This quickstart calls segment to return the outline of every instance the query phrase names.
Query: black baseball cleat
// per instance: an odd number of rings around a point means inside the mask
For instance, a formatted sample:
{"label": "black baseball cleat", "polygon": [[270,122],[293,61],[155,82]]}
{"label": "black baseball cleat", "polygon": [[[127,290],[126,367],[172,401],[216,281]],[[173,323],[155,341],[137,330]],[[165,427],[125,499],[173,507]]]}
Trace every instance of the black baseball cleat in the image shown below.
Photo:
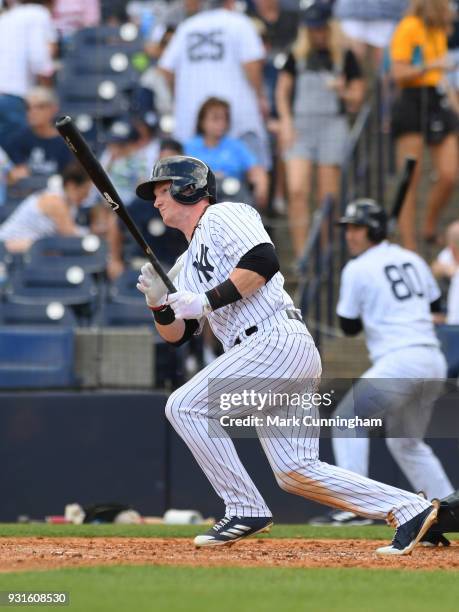
{"label": "black baseball cleat", "polygon": [[441,546],[447,547],[451,545],[451,543],[442,533],[438,533],[434,531],[430,530],[420,539],[420,545],[427,548],[433,548]]}
{"label": "black baseball cleat", "polygon": [[312,526],[331,526],[335,527],[346,526],[362,526],[373,525],[375,521],[369,518],[361,517],[354,513],[348,511],[335,509],[325,514],[313,518],[308,521],[308,524]]}
{"label": "black baseball cleat", "polygon": [[234,516],[235,517],[224,517],[204,534],[195,537],[194,541],[195,547],[215,546],[230,545],[244,538],[263,532],[268,532],[273,524],[272,517],[260,517],[254,518]]}
{"label": "black baseball cleat", "polygon": [[378,548],[375,553],[382,555],[406,555],[410,554],[414,548],[427,532],[435,521],[437,517],[438,509],[434,506],[430,506],[422,512],[397,528],[391,545]]}

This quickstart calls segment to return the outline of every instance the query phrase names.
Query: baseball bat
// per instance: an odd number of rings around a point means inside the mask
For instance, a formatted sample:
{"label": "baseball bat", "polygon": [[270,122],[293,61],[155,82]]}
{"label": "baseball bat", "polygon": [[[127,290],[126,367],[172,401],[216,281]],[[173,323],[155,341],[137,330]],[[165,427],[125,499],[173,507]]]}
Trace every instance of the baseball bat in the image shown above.
{"label": "baseball bat", "polygon": [[145,240],[129,213],[106,172],[83,137],[70,116],[65,116],[58,119],[56,123],[56,128],[65,141],[67,145],[90,177],[93,183],[114,212],[118,215],[140,247],[165,285],[169,292],[174,293],[176,289],[164,270],[156,256]]}
{"label": "baseball bat", "polygon": [[407,194],[417,163],[417,159],[412,157],[407,157],[405,160],[405,164],[403,169],[394,195],[392,207],[389,217],[388,226],[388,233],[392,233],[395,229],[397,222],[399,216]]}

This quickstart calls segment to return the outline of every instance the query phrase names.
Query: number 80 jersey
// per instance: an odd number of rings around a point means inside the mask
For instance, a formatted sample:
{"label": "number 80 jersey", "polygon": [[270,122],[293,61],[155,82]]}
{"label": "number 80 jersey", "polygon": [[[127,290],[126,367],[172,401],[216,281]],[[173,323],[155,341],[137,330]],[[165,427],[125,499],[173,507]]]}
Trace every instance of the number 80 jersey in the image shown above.
{"label": "number 80 jersey", "polygon": [[430,304],[440,297],[441,292],[426,262],[415,253],[385,240],[347,263],[342,272],[339,302],[337,308],[337,314],[342,317],[352,319],[362,318],[368,349],[373,362],[387,353],[406,346],[427,345],[438,346],[431,315]]}

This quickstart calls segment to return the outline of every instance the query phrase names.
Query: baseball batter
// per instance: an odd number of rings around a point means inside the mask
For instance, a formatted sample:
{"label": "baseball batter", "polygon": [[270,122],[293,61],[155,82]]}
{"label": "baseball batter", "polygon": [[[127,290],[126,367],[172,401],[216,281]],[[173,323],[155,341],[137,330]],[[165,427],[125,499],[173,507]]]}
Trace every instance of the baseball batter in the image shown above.
{"label": "baseball batter", "polygon": [[[346,227],[346,239],[350,254],[355,257],[343,268],[337,312],[344,334],[354,335],[363,329],[373,366],[362,375],[362,379],[346,396],[337,408],[336,415],[359,414],[375,410],[384,414],[388,448],[414,489],[425,493],[429,499],[447,497],[454,489],[432,449],[422,439],[430,419],[434,401],[438,396],[442,381],[446,378],[447,366],[433,327],[431,311],[439,307],[440,291],[427,264],[415,253],[387,241],[387,219],[384,211],[374,200],[362,199],[349,204],[340,223]],[[337,465],[363,475],[368,475],[369,437],[348,437],[336,429],[333,445]],[[331,513],[329,522],[325,518],[319,522],[356,523],[353,514]]]}
{"label": "baseball batter", "polygon": [[[148,306],[152,309],[158,332],[169,343],[179,346],[199,331],[205,317],[226,351],[222,355],[170,395],[166,407],[166,416],[187,445],[226,507],[225,516],[206,533],[195,537],[195,546],[226,545],[269,528],[273,520],[270,510],[238,457],[233,442],[218,421],[212,427],[219,435],[209,436],[208,419],[208,387],[210,379],[217,378],[227,381],[229,389],[237,389],[239,378],[248,377],[304,380],[304,389],[314,389],[321,374],[320,357],[300,314],[283,288],[283,279],[274,247],[256,211],[245,204],[217,202],[214,174],[204,163],[195,158],[178,156],[162,159],[155,164],[150,180],[138,186],[137,195],[155,204],[167,226],[181,229],[190,245],[169,273],[178,290],[169,295],[150,264],[143,265],[137,286],[145,295]],[[311,428],[301,437],[288,432],[259,438],[278,483],[286,491],[365,516],[387,520],[397,528],[392,544],[377,550],[382,554],[409,554],[434,521],[437,511],[429,502],[416,495],[318,461],[318,429]],[[240,409],[234,404],[230,414],[237,415]]]}

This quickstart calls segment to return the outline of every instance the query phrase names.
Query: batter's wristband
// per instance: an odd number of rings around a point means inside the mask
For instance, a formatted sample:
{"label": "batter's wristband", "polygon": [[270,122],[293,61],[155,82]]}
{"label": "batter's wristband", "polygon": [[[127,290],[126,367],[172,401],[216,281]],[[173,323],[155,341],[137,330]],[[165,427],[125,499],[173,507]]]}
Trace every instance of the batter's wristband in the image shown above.
{"label": "batter's wristband", "polygon": [[175,315],[173,310],[168,304],[164,309],[152,311],[155,320],[158,324],[163,325],[169,325],[175,321]]}
{"label": "batter's wristband", "polygon": [[228,279],[216,287],[206,292],[209,303],[213,311],[237,301],[242,298],[242,297],[236,287],[230,279]]}

